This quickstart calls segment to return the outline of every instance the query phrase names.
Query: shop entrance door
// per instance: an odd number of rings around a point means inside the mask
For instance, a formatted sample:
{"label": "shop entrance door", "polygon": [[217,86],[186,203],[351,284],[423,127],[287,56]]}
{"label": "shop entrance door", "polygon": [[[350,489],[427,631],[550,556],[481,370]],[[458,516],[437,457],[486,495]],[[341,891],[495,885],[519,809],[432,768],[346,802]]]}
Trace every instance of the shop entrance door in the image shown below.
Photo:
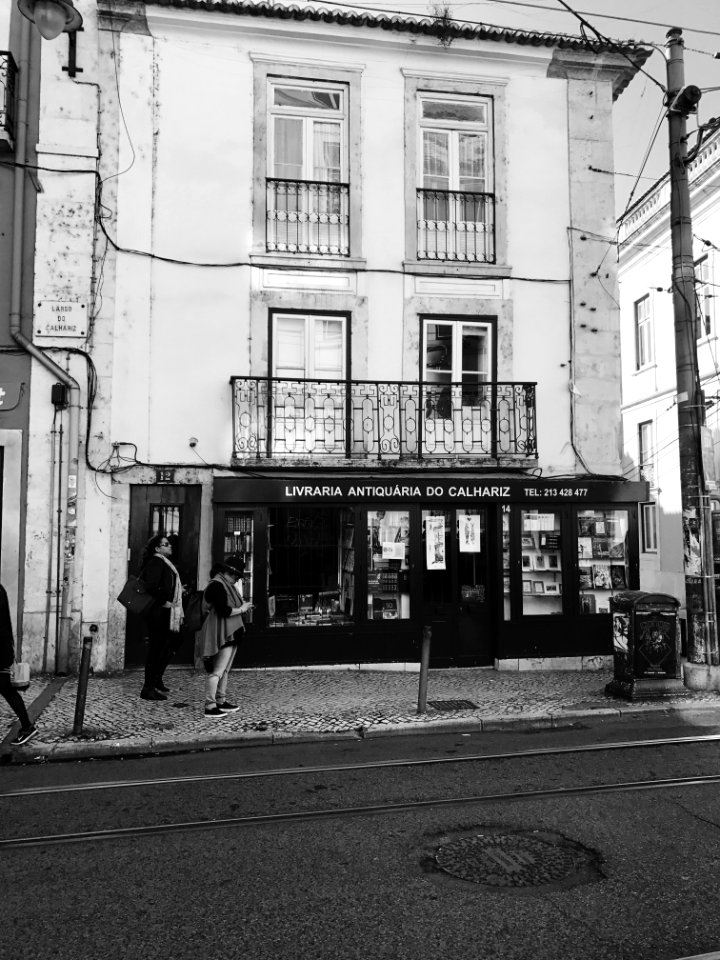
{"label": "shop entrance door", "polygon": [[490,555],[487,510],[474,508],[451,510],[438,508],[422,510],[422,531],[421,586],[423,625],[430,625],[432,629],[431,661],[434,666],[469,666],[492,665],[494,653],[488,559]]}
{"label": "shop entrance door", "polygon": [[[159,533],[166,535],[173,548],[171,559],[180,574],[183,583],[195,589],[197,578],[201,493],[201,486],[153,485],[132,485],[131,490],[128,574],[139,574],[142,549],[150,537]],[[125,666],[138,666],[144,663],[146,654],[146,628],[143,620],[128,612],[126,629]],[[186,664],[194,662],[194,638],[192,634],[183,635],[182,644],[172,662]]]}

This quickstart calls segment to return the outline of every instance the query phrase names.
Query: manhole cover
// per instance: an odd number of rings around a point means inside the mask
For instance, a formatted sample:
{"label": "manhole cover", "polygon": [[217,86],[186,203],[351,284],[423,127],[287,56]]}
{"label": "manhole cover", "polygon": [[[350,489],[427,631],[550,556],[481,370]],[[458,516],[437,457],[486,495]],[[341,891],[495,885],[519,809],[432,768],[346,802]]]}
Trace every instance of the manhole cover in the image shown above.
{"label": "manhole cover", "polygon": [[511,888],[530,887],[559,882],[572,875],[583,865],[583,860],[572,847],[563,847],[535,836],[521,835],[481,835],[454,840],[439,848],[436,854],[436,863],[441,870],[461,879],[490,886]]}
{"label": "manhole cover", "polygon": [[461,700],[438,700],[428,701],[428,705],[439,711],[452,711],[466,709],[476,709],[478,708],[476,704],[469,700],[459,699]]}

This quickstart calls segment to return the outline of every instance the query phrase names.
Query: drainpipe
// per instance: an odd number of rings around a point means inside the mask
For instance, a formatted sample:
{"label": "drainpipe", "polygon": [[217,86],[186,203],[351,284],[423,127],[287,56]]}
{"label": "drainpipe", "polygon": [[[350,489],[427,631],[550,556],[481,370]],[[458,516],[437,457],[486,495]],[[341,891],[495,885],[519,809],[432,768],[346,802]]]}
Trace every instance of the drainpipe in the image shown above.
{"label": "drainpipe", "polygon": [[27,161],[27,124],[30,62],[31,22],[22,17],[21,24],[16,154],[19,164],[14,171],[13,223],[10,310],[10,333],[14,341],[68,389],[68,469],[66,482],[64,562],[60,622],[60,634],[56,639],[57,648],[56,655],[57,672],[62,673],[68,670],[72,610],[73,574],[76,530],[77,489],[79,449],[80,388],[78,382],[30,341],[21,331],[22,260],[24,245],[24,204],[25,174],[24,165]]}

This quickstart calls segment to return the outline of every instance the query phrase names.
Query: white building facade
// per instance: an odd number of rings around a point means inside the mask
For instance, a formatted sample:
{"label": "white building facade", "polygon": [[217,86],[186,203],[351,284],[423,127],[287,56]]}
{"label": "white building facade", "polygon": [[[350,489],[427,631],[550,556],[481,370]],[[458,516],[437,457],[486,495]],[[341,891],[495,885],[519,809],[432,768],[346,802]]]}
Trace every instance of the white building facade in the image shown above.
{"label": "white building facade", "polygon": [[[650,499],[640,506],[640,581],[643,589],[670,594],[685,603],[682,518],[678,437],[670,214],[670,176],[663,178],[628,210],[620,223],[619,274],[622,324],[624,475],[632,479],[644,478],[650,485]],[[700,384],[705,396],[705,419],[712,436],[712,450],[702,460],[717,477],[717,445],[720,440],[718,347],[716,266],[720,223],[720,137],[711,135],[688,165],[693,228],[696,295],[687,331],[696,354]]]}
{"label": "white building facade", "polygon": [[[603,258],[613,219],[612,162],[611,106],[648,53],[633,46],[619,51],[571,38],[351,11],[240,2],[86,3],[76,52],[82,75],[66,77],[64,46],[45,45],[38,155],[43,192],[38,196],[35,343],[62,359],[79,392],[76,497],[66,499],[78,525],[74,539],[47,525],[52,461],[64,480],[74,451],[51,447],[47,426],[50,377],[38,369],[31,401],[24,651],[37,670],[47,649],[74,670],[83,636],[95,627],[94,669],[117,671],[142,661],[144,630],[114,601],[147,538],[167,533],[186,584],[203,586],[213,560],[239,550],[245,555],[256,612],[240,664],[415,662],[423,627],[432,628],[434,665],[495,664],[498,668],[598,667],[612,654],[608,602],[614,591],[638,584],[637,502],[648,498],[646,485],[621,478],[619,327],[614,266]],[[67,567],[67,637],[49,635],[45,571],[61,549]],[[177,661],[193,661],[190,636]],[[602,285],[591,273],[604,260]]]}

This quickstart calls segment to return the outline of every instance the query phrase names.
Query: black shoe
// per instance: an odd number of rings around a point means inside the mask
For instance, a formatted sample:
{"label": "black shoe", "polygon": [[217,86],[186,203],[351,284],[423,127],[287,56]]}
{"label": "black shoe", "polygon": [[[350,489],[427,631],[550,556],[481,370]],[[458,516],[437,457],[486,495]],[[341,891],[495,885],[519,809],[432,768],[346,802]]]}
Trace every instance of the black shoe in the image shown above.
{"label": "black shoe", "polygon": [[154,684],[154,689],[163,693],[169,692],[169,688],[161,681]]}
{"label": "black shoe", "polygon": [[240,708],[226,701],[216,706],[224,713],[230,713],[238,711]]}
{"label": "black shoe", "polygon": [[215,719],[225,717],[227,714],[216,706],[212,708],[205,708],[204,716],[207,718],[213,718]]}
{"label": "black shoe", "polygon": [[164,694],[152,688],[145,687],[141,690],[140,697],[145,700],[156,701],[164,701],[168,699]]}

